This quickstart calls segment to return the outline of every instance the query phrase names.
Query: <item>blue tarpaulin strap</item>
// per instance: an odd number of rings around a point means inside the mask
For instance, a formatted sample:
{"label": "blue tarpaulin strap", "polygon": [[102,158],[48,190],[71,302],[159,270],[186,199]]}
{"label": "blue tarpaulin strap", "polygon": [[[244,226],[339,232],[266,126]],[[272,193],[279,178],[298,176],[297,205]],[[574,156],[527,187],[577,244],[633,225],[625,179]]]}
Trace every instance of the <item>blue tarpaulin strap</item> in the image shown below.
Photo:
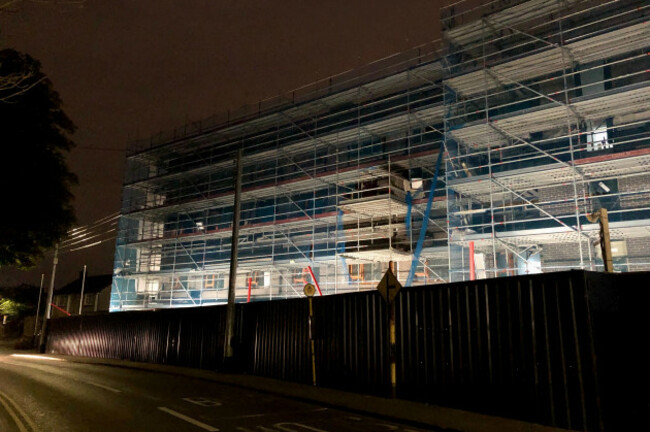
{"label": "blue tarpaulin strap", "polygon": [[423,217],[422,225],[411,266],[405,286],[411,286],[412,284],[422,250],[427,231],[429,219],[439,174],[444,147],[442,142],[441,144],[436,164],[435,173],[431,185],[428,198],[426,210]]}
{"label": "blue tarpaulin strap", "polygon": [[[342,218],[344,213],[342,210],[338,210],[337,217],[337,231],[338,235],[343,236],[343,241],[338,242],[336,249],[340,254],[345,252],[345,236],[343,224],[343,220]],[[345,258],[346,257],[340,256],[340,258],[344,274],[349,283],[351,280]]]}

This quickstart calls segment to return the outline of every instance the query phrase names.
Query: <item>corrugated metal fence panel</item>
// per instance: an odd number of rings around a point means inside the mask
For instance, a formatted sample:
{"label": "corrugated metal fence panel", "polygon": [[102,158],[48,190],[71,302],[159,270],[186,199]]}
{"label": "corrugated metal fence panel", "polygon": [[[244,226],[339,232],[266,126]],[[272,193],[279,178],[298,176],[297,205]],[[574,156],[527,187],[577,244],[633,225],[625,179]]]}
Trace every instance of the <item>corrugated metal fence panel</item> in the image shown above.
{"label": "corrugated metal fence panel", "polygon": [[561,278],[551,275],[506,278],[405,289],[397,301],[398,351],[398,387],[400,394],[406,397],[534,421],[564,427],[597,430],[599,424],[598,397],[594,357],[583,272],[570,272]]}
{"label": "corrugated metal fence panel", "polygon": [[379,294],[375,292],[358,293],[314,298],[316,360],[317,364],[317,378],[319,385],[379,394],[386,394],[389,385],[387,363],[387,343],[385,305]]}
{"label": "corrugated metal fence panel", "polygon": [[176,359],[175,364],[190,367],[209,369],[218,369],[223,363],[223,354],[225,323],[225,307],[211,307],[209,308],[197,308],[177,310],[178,314],[175,320],[179,323],[176,329],[178,336]]}
{"label": "corrugated metal fence panel", "polygon": [[225,321],[225,308],[198,308],[190,309],[119,313],[115,314],[75,317],[53,320],[48,339],[48,350],[54,353],[103,358],[122,359],[145,362],[178,365],[201,368],[216,369],[222,364],[223,348],[223,336]]}
{"label": "corrugated metal fence panel", "polygon": [[[646,388],[628,396],[624,382],[649,383],[648,356],[639,354],[649,330],[646,309],[650,295],[644,290],[648,275],[605,275],[574,271],[568,272],[486,280],[403,289],[396,299],[398,391],[401,398],[425,401],[580,430],[602,430],[601,417],[606,425],[622,424],[615,413],[626,412],[630,418],[647,416],[648,400]],[[222,366],[226,307],[212,307],[124,313],[53,320],[48,345],[50,352],[218,369]],[[388,395],[387,306],[376,291],[313,298],[318,385],[384,395]],[[237,363],[243,372],[311,384],[307,299],[237,304]],[[640,287],[636,291],[620,286],[620,281]]]}
{"label": "corrugated metal fence panel", "polygon": [[[386,367],[384,302],[376,292],[367,292],[335,296],[317,297],[313,299],[314,325],[317,377],[319,385],[340,388],[346,388],[375,393],[385,392],[387,385]],[[246,357],[247,371],[254,374],[306,383],[312,382],[309,343],[308,301],[303,299],[275,302],[263,302],[240,305],[244,318],[240,334],[242,345],[239,354]]]}
{"label": "corrugated metal fence panel", "polygon": [[251,303],[242,307],[245,318],[248,323],[244,328],[246,333],[242,335],[243,341],[248,341],[249,362],[241,358],[242,363],[247,363],[250,373],[281,379],[302,382],[309,382],[311,375],[308,338],[308,306],[306,300],[297,299],[295,300]]}
{"label": "corrugated metal fence panel", "polygon": [[650,393],[647,389],[650,385],[650,351],[647,347],[650,333],[650,315],[648,311],[650,304],[650,273],[634,273],[618,274],[614,279],[601,274],[589,273],[587,279],[588,296],[590,300],[590,313],[599,372],[599,391],[606,430],[623,431],[633,431],[650,430]]}

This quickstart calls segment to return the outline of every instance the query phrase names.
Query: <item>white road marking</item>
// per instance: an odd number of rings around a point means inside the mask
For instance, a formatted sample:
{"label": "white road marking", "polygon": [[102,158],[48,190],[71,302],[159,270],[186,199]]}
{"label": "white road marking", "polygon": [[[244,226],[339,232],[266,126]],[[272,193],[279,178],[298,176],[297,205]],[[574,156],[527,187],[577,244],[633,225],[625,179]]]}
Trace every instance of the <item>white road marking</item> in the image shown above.
{"label": "white road marking", "polygon": [[[21,408],[8,396],[4,393],[0,391],[0,402],[6,410],[14,420],[15,424],[17,425],[21,432],[29,432],[29,429],[24,424],[25,422],[32,431],[36,432],[37,428],[33,422]],[[22,417],[22,422],[20,418],[20,417]]]}
{"label": "white road marking", "polygon": [[307,410],[277,411],[269,413],[263,413],[243,415],[234,416],[226,417],[219,417],[219,420],[233,420],[251,418],[256,418],[268,416],[294,415],[298,414],[316,412],[323,412],[328,410],[330,408],[325,407]]}
{"label": "white road marking", "polygon": [[12,354],[9,356],[13,357],[29,359],[41,360],[56,361],[66,361],[66,360],[59,358],[45,356],[39,355],[19,354]]}
{"label": "white road marking", "polygon": [[158,407],[158,410],[162,411],[185,421],[203,429],[212,432],[219,432],[219,429],[194,419],[183,414],[173,410],[166,407]]}
{"label": "white road marking", "polygon": [[110,391],[117,393],[121,393],[122,391],[118,389],[112,388],[112,387],[97,383],[88,381],[80,380],[78,381],[97,387]]}
{"label": "white road marking", "polygon": [[203,397],[187,397],[181,399],[184,400],[184,401],[198,405],[204,407],[212,407],[221,406],[222,404],[221,402],[211,399]]}
{"label": "white road marking", "polygon": [[395,431],[399,430],[399,427],[393,425],[387,424],[381,424],[377,423],[373,425],[376,427],[385,428],[382,430]]}

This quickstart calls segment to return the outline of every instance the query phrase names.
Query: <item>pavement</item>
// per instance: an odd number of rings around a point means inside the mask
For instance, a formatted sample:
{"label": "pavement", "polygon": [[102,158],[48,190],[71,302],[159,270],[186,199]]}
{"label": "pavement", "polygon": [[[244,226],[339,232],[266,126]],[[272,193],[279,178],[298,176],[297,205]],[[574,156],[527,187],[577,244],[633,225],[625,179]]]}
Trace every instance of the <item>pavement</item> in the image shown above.
{"label": "pavement", "polygon": [[205,370],[137,362],[12,351],[11,346],[0,344],[0,431],[13,432],[55,431],[60,432],[95,431],[172,431],[303,432],[387,431],[408,432],[437,431],[481,432],[557,432],[565,430],[519,421],[408,401],[369,396],[248,375],[223,374]]}

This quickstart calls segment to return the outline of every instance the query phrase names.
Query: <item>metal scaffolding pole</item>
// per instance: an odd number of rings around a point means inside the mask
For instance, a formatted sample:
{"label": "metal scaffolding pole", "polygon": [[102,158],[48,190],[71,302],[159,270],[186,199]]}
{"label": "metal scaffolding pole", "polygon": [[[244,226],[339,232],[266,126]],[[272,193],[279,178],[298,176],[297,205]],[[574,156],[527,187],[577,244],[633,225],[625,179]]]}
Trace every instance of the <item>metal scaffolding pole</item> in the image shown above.
{"label": "metal scaffolding pole", "polygon": [[85,285],[87,268],[87,265],[84,265],[83,270],[82,280],[79,305],[78,315],[82,315],[83,307],[83,302]]}
{"label": "metal scaffolding pole", "polygon": [[34,337],[38,336],[37,335],[37,331],[38,323],[40,312],[40,308],[43,291],[45,273],[44,275],[44,272],[41,276],[39,291],[39,295],[37,305],[37,307],[34,325]]}

